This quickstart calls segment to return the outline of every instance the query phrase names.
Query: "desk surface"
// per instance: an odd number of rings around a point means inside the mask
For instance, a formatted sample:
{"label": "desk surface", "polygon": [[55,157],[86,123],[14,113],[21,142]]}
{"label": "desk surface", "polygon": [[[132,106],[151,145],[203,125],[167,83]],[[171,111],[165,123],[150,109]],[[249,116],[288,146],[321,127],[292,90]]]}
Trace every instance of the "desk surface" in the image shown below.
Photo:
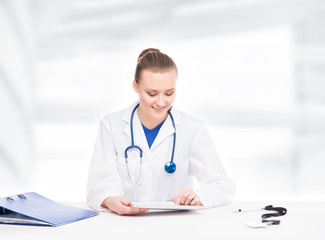
{"label": "desk surface", "polygon": [[[263,239],[298,239],[324,239],[325,234],[322,228],[324,224],[325,208],[325,202],[234,202],[224,206],[209,209],[192,211],[162,212],[152,211],[136,216],[121,216],[111,213],[101,213],[98,216],[58,227],[46,227],[11,225],[0,224],[0,239],[68,239],[71,237],[81,239],[93,239],[97,238],[106,239],[165,239],[198,239],[202,240],[209,239]],[[281,224],[259,229],[254,229],[244,226],[243,221],[252,221],[256,222],[260,221],[260,217],[264,211],[240,213],[233,213],[232,210],[240,208],[256,208],[263,207],[271,204],[275,206],[287,207],[288,211],[287,215],[280,217]],[[80,207],[87,207],[86,203],[77,203],[69,205]]]}

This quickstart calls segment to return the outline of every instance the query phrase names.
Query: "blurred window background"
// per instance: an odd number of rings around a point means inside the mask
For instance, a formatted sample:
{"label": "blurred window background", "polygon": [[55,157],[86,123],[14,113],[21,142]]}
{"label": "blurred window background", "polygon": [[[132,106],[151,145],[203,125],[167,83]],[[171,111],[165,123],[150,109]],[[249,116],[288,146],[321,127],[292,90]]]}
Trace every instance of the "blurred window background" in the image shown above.
{"label": "blurred window background", "polygon": [[85,201],[85,196],[88,168],[92,155],[99,122],[107,113],[127,107],[137,99],[137,95],[133,92],[132,83],[137,57],[142,50],[149,47],[155,47],[171,56],[178,66],[177,95],[174,106],[199,118],[207,124],[220,156],[230,177],[235,181],[237,188],[236,200],[325,200],[325,192],[325,102],[325,2],[320,0],[157,0],[0,0],[0,196],[29,191],[35,191],[57,200],[72,201]]}

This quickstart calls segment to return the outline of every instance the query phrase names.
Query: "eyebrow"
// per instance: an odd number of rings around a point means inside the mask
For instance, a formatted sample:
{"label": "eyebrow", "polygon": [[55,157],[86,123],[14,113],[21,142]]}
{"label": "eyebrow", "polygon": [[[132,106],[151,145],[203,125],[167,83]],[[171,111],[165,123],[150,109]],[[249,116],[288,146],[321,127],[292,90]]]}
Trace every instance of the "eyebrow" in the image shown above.
{"label": "eyebrow", "polygon": [[[159,90],[151,89],[144,89],[147,91],[153,91],[157,92]],[[170,88],[172,89],[165,90],[165,92],[172,91],[176,89],[174,88]]]}

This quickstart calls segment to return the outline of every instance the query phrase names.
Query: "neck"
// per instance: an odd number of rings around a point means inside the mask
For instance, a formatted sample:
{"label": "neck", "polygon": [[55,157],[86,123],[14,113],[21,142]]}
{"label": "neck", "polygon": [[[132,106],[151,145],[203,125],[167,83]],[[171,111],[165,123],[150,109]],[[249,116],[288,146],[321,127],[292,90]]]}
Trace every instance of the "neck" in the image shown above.
{"label": "neck", "polygon": [[163,118],[159,119],[156,119],[152,118],[146,114],[145,113],[141,108],[142,107],[138,107],[137,109],[137,113],[140,121],[146,128],[151,129],[152,129],[159,125],[168,115],[168,112]]}

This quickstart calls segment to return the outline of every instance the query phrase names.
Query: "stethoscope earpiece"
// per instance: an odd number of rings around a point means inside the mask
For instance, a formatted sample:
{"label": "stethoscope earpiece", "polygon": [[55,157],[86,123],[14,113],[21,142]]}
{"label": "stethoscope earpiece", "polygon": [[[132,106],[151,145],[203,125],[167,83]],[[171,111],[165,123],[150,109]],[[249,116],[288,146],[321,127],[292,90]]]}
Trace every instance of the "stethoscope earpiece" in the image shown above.
{"label": "stethoscope earpiece", "polygon": [[176,164],[173,162],[167,162],[165,165],[165,171],[170,174],[175,172],[176,170]]}

